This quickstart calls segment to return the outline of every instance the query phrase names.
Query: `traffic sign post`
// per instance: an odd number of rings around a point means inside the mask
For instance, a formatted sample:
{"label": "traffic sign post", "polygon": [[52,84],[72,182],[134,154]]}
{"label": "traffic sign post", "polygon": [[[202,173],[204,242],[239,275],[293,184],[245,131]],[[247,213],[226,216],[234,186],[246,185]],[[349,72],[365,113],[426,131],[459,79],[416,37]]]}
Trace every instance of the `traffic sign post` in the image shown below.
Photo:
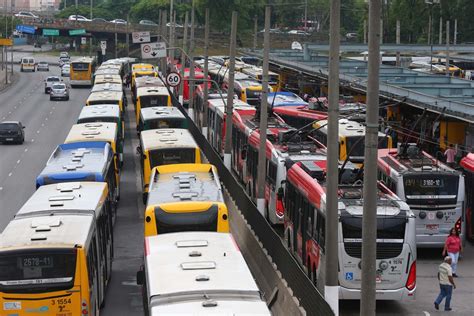
{"label": "traffic sign post", "polygon": [[151,41],[150,34],[150,32],[132,32],[132,42],[135,43],[147,43]]}
{"label": "traffic sign post", "polygon": [[108,41],[103,40],[100,42],[101,52],[102,50],[102,55],[105,55],[106,54],[107,42]]}
{"label": "traffic sign post", "polygon": [[176,86],[180,85],[181,81],[181,77],[179,73],[175,72],[170,72],[166,77],[166,81],[168,85],[172,87],[176,87]]}
{"label": "traffic sign post", "polygon": [[161,58],[166,57],[166,43],[162,42],[157,42],[153,43],[141,44],[141,53],[142,59],[150,59]]}
{"label": "traffic sign post", "polygon": [[84,45],[87,43],[87,38],[85,37],[81,37],[81,44]]}
{"label": "traffic sign post", "polygon": [[35,34],[36,30],[36,27],[32,26],[22,25],[17,25],[16,28],[17,31],[28,34]]}

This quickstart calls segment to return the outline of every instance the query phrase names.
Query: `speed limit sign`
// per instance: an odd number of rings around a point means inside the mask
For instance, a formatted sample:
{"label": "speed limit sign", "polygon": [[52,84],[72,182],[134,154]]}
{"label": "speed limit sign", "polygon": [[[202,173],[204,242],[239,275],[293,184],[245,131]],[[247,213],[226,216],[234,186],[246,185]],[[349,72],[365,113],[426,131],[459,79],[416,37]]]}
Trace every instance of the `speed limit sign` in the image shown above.
{"label": "speed limit sign", "polygon": [[181,82],[181,77],[179,73],[175,72],[170,72],[166,77],[166,81],[169,86],[174,87],[178,86]]}

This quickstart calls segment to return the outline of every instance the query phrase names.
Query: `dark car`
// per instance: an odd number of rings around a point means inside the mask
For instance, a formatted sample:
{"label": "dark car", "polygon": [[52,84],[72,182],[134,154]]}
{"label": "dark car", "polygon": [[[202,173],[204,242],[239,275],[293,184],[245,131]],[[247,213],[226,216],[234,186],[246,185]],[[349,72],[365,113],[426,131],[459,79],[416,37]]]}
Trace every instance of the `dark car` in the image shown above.
{"label": "dark car", "polygon": [[7,142],[23,144],[25,136],[24,132],[24,128],[26,128],[20,123],[22,122],[14,121],[3,121],[5,122],[0,122],[0,143],[5,143]]}

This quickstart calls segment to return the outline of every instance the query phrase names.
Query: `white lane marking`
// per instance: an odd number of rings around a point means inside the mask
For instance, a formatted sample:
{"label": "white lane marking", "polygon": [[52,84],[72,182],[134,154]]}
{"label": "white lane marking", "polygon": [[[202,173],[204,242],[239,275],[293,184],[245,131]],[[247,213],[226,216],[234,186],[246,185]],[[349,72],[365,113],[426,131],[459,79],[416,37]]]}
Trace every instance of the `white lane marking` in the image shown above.
{"label": "white lane marking", "polygon": [[3,116],[5,117],[2,117],[2,121],[3,120],[7,117]]}
{"label": "white lane marking", "polygon": [[38,129],[36,133],[39,134],[40,132]]}
{"label": "white lane marking", "polygon": [[12,172],[11,171],[8,175],[8,177],[11,177],[12,176]]}
{"label": "white lane marking", "polygon": [[34,142],[36,140],[32,139],[31,142]]}
{"label": "white lane marking", "polygon": [[52,114],[54,112],[50,111],[49,114]]}
{"label": "white lane marking", "polygon": [[46,116],[45,121],[48,121],[48,118]]}
{"label": "white lane marking", "polygon": [[17,160],[17,164],[20,164],[21,160],[19,160],[21,159]]}
{"label": "white lane marking", "polygon": [[8,114],[11,114],[13,112],[9,111]]}
{"label": "white lane marking", "polygon": [[0,187],[0,191],[4,190],[3,189],[3,187]]}
{"label": "white lane marking", "polygon": [[430,316],[430,313],[426,311],[423,311],[424,315],[426,316]]}
{"label": "white lane marking", "polygon": [[26,149],[23,151],[27,152],[28,150],[28,148],[24,148]]}
{"label": "white lane marking", "polygon": [[55,106],[53,106],[52,109],[55,110]]}
{"label": "white lane marking", "polygon": [[44,127],[44,123],[42,123],[41,126]]}

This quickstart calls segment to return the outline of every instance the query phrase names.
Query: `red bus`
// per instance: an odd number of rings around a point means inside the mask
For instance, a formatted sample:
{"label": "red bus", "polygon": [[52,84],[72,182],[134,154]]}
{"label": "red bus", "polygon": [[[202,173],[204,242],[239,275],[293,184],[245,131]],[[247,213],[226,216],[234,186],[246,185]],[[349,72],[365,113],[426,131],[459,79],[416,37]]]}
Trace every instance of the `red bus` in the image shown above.
{"label": "red bus", "polygon": [[474,186],[474,153],[470,153],[460,161],[460,165],[464,168],[466,195],[465,194],[466,226],[466,234],[468,239],[473,240],[474,238],[474,217],[473,213],[474,203],[474,190],[472,189]]}

